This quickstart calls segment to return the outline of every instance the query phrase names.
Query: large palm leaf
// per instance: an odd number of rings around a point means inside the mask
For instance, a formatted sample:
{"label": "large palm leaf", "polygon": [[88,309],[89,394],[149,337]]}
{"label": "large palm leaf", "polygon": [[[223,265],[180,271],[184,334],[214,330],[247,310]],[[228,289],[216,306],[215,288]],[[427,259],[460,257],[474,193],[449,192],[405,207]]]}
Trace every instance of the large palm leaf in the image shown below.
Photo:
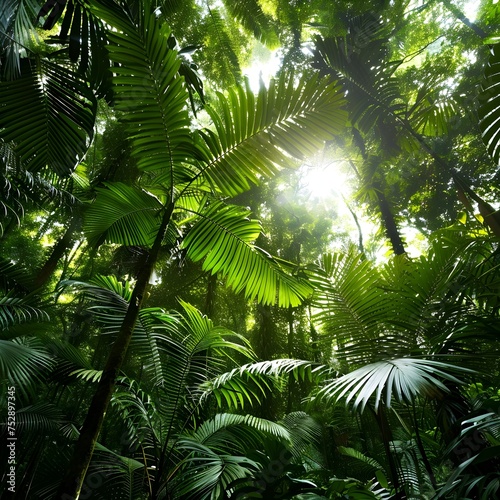
{"label": "large palm leaf", "polygon": [[500,95],[498,91],[498,87],[500,80],[500,45],[498,44],[492,47],[492,53],[485,71],[485,76],[480,97],[481,106],[479,110],[480,123],[483,139],[492,158],[498,163],[500,163]]}
{"label": "large palm leaf", "polygon": [[160,226],[159,214],[163,206],[157,198],[142,190],[120,183],[108,183],[106,189],[98,187],[96,200],[86,212],[84,229],[91,244],[112,243],[119,243],[129,246],[152,246]]}
{"label": "large palm leaf", "polygon": [[246,364],[215,377],[200,386],[203,391],[201,395],[202,400],[210,396],[214,396],[220,406],[224,402],[230,408],[244,408],[245,404],[260,404],[268,392],[278,383],[284,380],[285,375],[291,375],[297,380],[319,380],[328,372],[328,368],[322,365],[317,365],[309,361],[293,359],[274,359],[276,360],[263,361]]}
{"label": "large palm leaf", "polygon": [[378,357],[381,349],[391,350],[401,345],[401,339],[395,340],[385,329],[386,324],[392,310],[390,293],[382,288],[381,278],[377,268],[352,247],[349,252],[344,254],[328,254],[324,256],[319,268],[311,268],[311,277],[316,288],[314,302],[318,312],[316,317],[324,326],[323,343],[326,349],[336,348],[334,355],[342,362],[347,359],[351,362],[371,362],[374,355]]}
{"label": "large palm leaf", "polygon": [[410,403],[418,396],[435,397],[441,393],[449,393],[449,389],[441,380],[445,380],[457,384],[461,383],[454,374],[468,374],[475,373],[466,368],[443,362],[414,358],[402,358],[376,362],[366,365],[325,385],[319,392],[320,396],[330,399],[339,399],[345,396],[347,404],[353,399],[353,408],[362,410],[374,395],[373,406],[377,412],[382,400],[387,407],[391,406],[393,398],[399,401]]}
{"label": "large palm leaf", "polygon": [[258,221],[250,219],[248,211],[236,206],[216,204],[197,214],[198,219],[185,238],[182,245],[187,251],[187,256],[196,262],[204,258],[202,269],[228,276],[227,282],[238,292],[244,290],[247,297],[254,298],[265,304],[275,303],[277,296],[279,305],[297,306],[302,300],[312,293],[312,287],[305,281],[289,275],[293,272],[292,265],[284,261],[271,257],[268,253],[253,245],[262,230]]}
{"label": "large palm leaf", "polygon": [[0,73],[5,79],[10,80],[20,76],[21,70],[20,57],[26,57],[26,53],[33,44],[33,40],[38,38],[34,29],[34,21],[38,7],[38,2],[35,0],[5,0],[0,6]]}
{"label": "large palm leaf", "polygon": [[12,143],[15,152],[29,171],[38,171],[48,167],[60,175],[67,175],[74,171],[77,164],[83,157],[89,145],[89,139],[93,134],[96,109],[97,104],[93,94],[79,75],[68,68],[64,68],[50,61],[42,59],[33,62],[23,61],[21,76],[15,80],[0,82],[0,136],[4,141]]}
{"label": "large palm leaf", "polygon": [[295,83],[293,75],[284,74],[277,80],[272,79],[268,90],[262,86],[256,98],[246,82],[245,87],[238,86],[230,91],[228,97],[218,94],[218,113],[211,106],[207,109],[214,123],[216,133],[208,130],[200,132],[204,141],[203,154],[204,165],[199,166],[207,180],[226,194],[232,196],[248,189],[251,183],[256,183],[262,176],[267,177],[274,174],[278,169],[290,164],[289,155],[300,160],[315,153],[329,139],[345,125],[346,113],[342,108],[344,100],[338,86],[321,79],[316,75],[304,75]]}
{"label": "large palm leaf", "polygon": [[189,128],[190,122],[186,105],[188,98],[188,93],[181,77],[178,72],[181,62],[176,51],[171,49],[169,43],[170,31],[166,24],[159,23],[156,15],[148,6],[147,1],[139,19],[135,20],[128,17],[124,11],[118,11],[96,6],[94,11],[115,28],[109,35],[110,41],[109,50],[111,59],[115,64],[113,81],[117,109],[123,112],[123,119],[127,124],[132,143],[132,153],[137,159],[138,168],[148,171],[163,171],[168,173],[163,179],[168,189],[172,190],[175,182],[184,179],[182,166],[186,157],[194,153],[188,148],[192,141]]}

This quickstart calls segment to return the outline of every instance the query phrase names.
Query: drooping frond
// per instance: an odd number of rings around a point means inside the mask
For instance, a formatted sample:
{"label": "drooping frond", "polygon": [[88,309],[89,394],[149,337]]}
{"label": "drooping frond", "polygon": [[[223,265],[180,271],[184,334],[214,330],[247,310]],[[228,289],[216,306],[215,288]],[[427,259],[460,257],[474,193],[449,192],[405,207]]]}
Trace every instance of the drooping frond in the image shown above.
{"label": "drooping frond", "polygon": [[0,328],[6,330],[11,326],[27,322],[48,320],[49,318],[48,314],[36,304],[30,296],[24,297],[18,297],[11,293],[4,296],[0,297]]}
{"label": "drooping frond", "polygon": [[147,1],[137,22],[121,13],[99,7],[94,8],[97,13],[117,30],[109,33],[110,44],[108,48],[112,60],[116,65],[114,69],[113,87],[116,100],[116,109],[122,112],[122,120],[127,123],[132,145],[132,155],[137,158],[137,168],[149,171],[164,172],[163,183],[172,191],[174,181],[179,182],[185,179],[185,174],[181,167],[188,156],[192,155],[190,148],[191,140],[189,127],[190,123],[187,108],[188,94],[183,79],[179,74],[180,60],[176,51],[171,49],[169,44],[170,30],[165,24],[161,24]]}
{"label": "drooping frond", "polygon": [[[48,0],[43,4],[38,13],[38,18],[46,18],[42,29],[51,30],[62,16],[63,18],[59,34],[48,40],[62,45],[66,48],[65,52],[72,63],[78,63],[78,70],[89,77],[89,83],[100,97],[104,96],[111,101],[110,85],[111,71],[109,57],[106,46],[108,42],[105,29],[100,19],[93,14],[86,2],[79,0],[60,0],[54,1]],[[108,3],[108,8],[112,5]]]}
{"label": "drooping frond", "polygon": [[34,23],[39,5],[36,0],[3,0],[0,6],[0,73],[3,79],[11,80],[20,76],[21,70],[20,57],[26,57],[28,51],[32,45],[32,39],[38,38],[34,27]]}
{"label": "drooping frond", "polygon": [[257,463],[244,456],[218,453],[195,439],[185,438],[180,440],[179,445],[186,451],[192,452],[185,462],[187,466],[178,480],[175,488],[183,498],[195,500],[216,499],[222,497],[228,485],[234,481],[247,477],[260,467]]}
{"label": "drooping frond", "polygon": [[187,256],[196,262],[203,259],[203,269],[226,276],[228,283],[237,292],[244,290],[246,297],[255,298],[260,302],[266,304],[275,303],[278,296],[279,306],[297,306],[301,301],[312,293],[312,287],[304,280],[292,276],[293,270],[292,264],[275,258],[253,244],[260,233],[260,222],[248,218],[248,211],[236,206],[215,204],[209,209],[198,214],[198,219],[185,238],[182,245],[187,251]]}
{"label": "drooping frond", "polygon": [[54,363],[53,359],[40,341],[36,339],[23,338],[11,340],[0,340],[0,371],[1,375],[0,380],[2,384],[11,385],[15,387],[20,396],[26,399],[35,392],[37,385],[46,378],[50,369]]}
{"label": "drooping frond", "polygon": [[290,359],[277,359],[275,360],[258,362],[243,365],[228,372],[214,378],[201,386],[203,390],[202,399],[214,395],[220,407],[224,401],[230,408],[244,407],[245,403],[252,405],[256,403],[259,404],[267,392],[281,376],[292,374],[298,380],[312,380],[328,370],[323,366],[315,365],[309,361]]}
{"label": "drooping frond", "polygon": [[159,214],[163,206],[158,199],[145,191],[120,183],[108,183],[106,189],[97,187],[97,196],[95,201],[86,212],[85,217],[84,230],[91,244],[100,244],[104,242],[113,243],[119,243],[130,246],[151,246],[159,229],[160,222]]}
{"label": "drooping frond", "polygon": [[50,402],[40,401],[35,404],[23,407],[16,410],[16,425],[18,429],[24,432],[29,432],[40,433],[59,429],[62,425],[64,421],[63,414],[60,408]]}
{"label": "drooping frond", "polygon": [[480,100],[481,106],[479,110],[480,124],[483,140],[487,147],[490,155],[498,165],[500,162],[500,94],[499,90],[500,82],[500,44],[496,44],[492,49],[492,53],[485,71],[485,77],[482,86],[482,92],[480,96]]}
{"label": "drooping frond", "polygon": [[202,150],[204,164],[199,165],[204,177],[224,194],[233,196],[246,190],[261,177],[267,177],[274,174],[281,168],[290,164],[290,158],[303,159],[316,153],[328,139],[341,130],[345,123],[347,113],[343,110],[344,98],[338,86],[321,79],[316,75],[304,75],[296,82],[293,75],[282,74],[279,80],[272,80],[268,89],[262,85],[257,96],[252,93],[247,80],[244,87],[238,86],[230,90],[227,98],[218,93],[218,113],[213,107],[207,107],[216,131],[207,130],[200,132],[204,144]]}
{"label": "drooping frond", "polygon": [[191,438],[215,451],[234,454],[236,450],[242,454],[248,449],[259,444],[259,440],[265,435],[271,436],[282,441],[288,442],[291,438],[289,431],[283,426],[277,423],[250,415],[227,414],[216,414],[215,417],[202,423],[194,432],[188,434]]}
{"label": "drooping frond", "polygon": [[63,177],[73,172],[78,162],[83,158],[93,134],[97,104],[92,92],[78,74],[66,67],[62,67],[50,61],[41,59],[32,63],[23,62],[21,76],[15,80],[0,82],[0,135],[3,140],[11,143],[14,151],[20,158],[27,170],[39,171],[47,167]]}

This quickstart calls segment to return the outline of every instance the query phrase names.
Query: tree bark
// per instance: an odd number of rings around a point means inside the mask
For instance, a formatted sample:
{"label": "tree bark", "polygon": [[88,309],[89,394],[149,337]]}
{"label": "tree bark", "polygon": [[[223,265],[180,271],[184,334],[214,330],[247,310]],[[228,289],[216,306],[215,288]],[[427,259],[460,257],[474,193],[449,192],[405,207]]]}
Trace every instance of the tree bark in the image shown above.
{"label": "tree bark", "polygon": [[389,203],[385,195],[375,182],[373,186],[377,194],[378,203],[382,219],[386,234],[391,243],[393,250],[396,255],[400,255],[405,254],[405,247]]}
{"label": "tree bark", "polygon": [[82,488],[84,479],[92,457],[93,453],[114,389],[116,379],[124,360],[138,318],[142,303],[154,265],[157,259],[163,238],[175,204],[171,203],[166,209],[154,243],[145,263],[139,272],[137,279],[127,311],[109,355],[95,394],[89,408],[65,476],[58,491],[56,498],[63,500],[78,500]]}
{"label": "tree bark", "polygon": [[75,214],[72,219],[70,224],[63,235],[54,246],[50,255],[35,277],[34,282],[34,288],[36,289],[41,287],[46,284],[54,272],[60,260],[73,241],[75,232],[79,230],[81,226],[81,214]]}

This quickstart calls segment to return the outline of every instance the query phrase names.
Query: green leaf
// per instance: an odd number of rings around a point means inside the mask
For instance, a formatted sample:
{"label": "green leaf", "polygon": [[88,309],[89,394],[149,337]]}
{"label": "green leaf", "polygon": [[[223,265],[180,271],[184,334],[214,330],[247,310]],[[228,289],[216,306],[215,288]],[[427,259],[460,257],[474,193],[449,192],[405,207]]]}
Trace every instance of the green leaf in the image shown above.
{"label": "green leaf", "polygon": [[337,401],[346,396],[347,405],[352,399],[354,411],[359,407],[361,412],[372,397],[374,397],[373,406],[377,412],[383,396],[385,405],[390,408],[394,397],[399,402],[411,403],[417,396],[435,397],[440,394],[449,392],[448,387],[444,384],[443,380],[458,384],[463,383],[453,374],[472,374],[476,372],[469,369],[447,363],[430,360],[411,358],[401,358],[384,361],[380,361],[362,367],[329,383],[319,391],[319,396],[329,400],[333,399]]}
{"label": "green leaf", "polygon": [[186,236],[181,246],[187,250],[187,256],[195,262],[204,259],[203,268],[213,274],[220,273],[227,277],[227,282],[237,293],[244,290],[246,298],[255,298],[263,304],[272,304],[277,301],[280,306],[297,306],[312,293],[312,287],[305,280],[294,277],[292,264],[274,258],[261,249],[252,244],[261,231],[259,221],[249,219],[247,210],[237,206],[214,204],[205,211],[198,213],[198,219]]}
{"label": "green leaf", "polygon": [[23,66],[21,77],[15,80],[0,83],[0,137],[7,142],[12,142],[15,151],[29,171],[38,171],[47,167],[62,176],[71,174],[86,152],[93,134],[97,103],[91,91],[77,73],[46,60],[40,60],[35,63]]}
{"label": "green leaf", "polygon": [[201,158],[205,164],[199,167],[206,178],[223,193],[232,196],[249,189],[250,185],[258,182],[260,178],[272,176],[283,167],[291,165],[291,158],[303,159],[315,153],[329,140],[345,126],[346,113],[343,109],[344,99],[339,87],[334,83],[321,79],[315,74],[311,75],[305,74],[294,85],[294,76],[283,74],[279,80],[272,80],[268,90],[262,85],[256,98],[246,80],[245,87],[237,86],[231,89],[227,97],[219,93],[217,110],[213,107],[206,107],[214,123],[215,132],[210,130],[199,131],[203,142],[199,144]]}
{"label": "green leaf", "polygon": [[109,33],[110,44],[108,48],[112,60],[115,64],[113,82],[116,101],[116,109],[122,112],[121,119],[127,124],[132,144],[132,155],[137,158],[137,167],[142,170],[163,172],[162,182],[171,190],[174,184],[186,178],[184,163],[195,151],[191,145],[190,120],[187,110],[188,92],[179,71],[181,62],[176,51],[169,48],[170,29],[159,21],[147,1],[136,23],[124,16],[114,15],[105,9],[95,8],[116,30]]}
{"label": "green leaf", "polygon": [[157,198],[142,190],[120,183],[108,183],[106,189],[97,187],[97,197],[94,203],[90,206],[85,215],[84,230],[91,244],[99,244],[104,242],[128,245],[151,246],[159,229],[159,214],[163,206]]}
{"label": "green leaf", "polygon": [[487,66],[485,70],[485,74],[482,86],[482,91],[479,98],[481,105],[478,112],[480,120],[480,127],[483,139],[490,155],[497,164],[500,164],[500,94],[499,90],[500,84],[500,44],[496,44],[492,49],[492,53]]}

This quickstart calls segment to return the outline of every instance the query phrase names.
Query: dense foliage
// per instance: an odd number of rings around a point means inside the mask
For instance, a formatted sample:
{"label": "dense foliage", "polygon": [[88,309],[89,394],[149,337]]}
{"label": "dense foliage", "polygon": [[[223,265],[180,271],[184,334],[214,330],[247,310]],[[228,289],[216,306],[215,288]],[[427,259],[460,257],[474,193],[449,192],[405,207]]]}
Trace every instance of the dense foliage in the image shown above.
{"label": "dense foliage", "polygon": [[[258,0],[223,1],[135,0],[5,0],[0,7],[0,394],[2,449],[0,495],[20,499],[243,499],[496,498],[500,495],[499,268],[500,215],[497,210],[500,146],[499,3],[451,1],[349,2]],[[252,60],[277,62],[272,78],[255,86],[244,74]],[[316,164],[328,189],[318,195],[308,174]]]}

